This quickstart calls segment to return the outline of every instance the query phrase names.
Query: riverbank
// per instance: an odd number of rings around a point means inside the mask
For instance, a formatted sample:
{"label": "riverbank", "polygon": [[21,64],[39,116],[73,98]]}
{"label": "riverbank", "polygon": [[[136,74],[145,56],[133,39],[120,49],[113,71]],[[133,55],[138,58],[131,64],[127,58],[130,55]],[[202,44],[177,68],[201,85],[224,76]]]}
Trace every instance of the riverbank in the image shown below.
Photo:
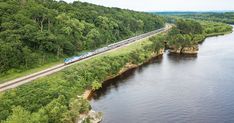
{"label": "riverbank", "polygon": [[[158,53],[153,53],[151,57],[142,63],[138,64],[134,64],[128,63],[115,75],[108,77],[107,78],[107,79],[102,82],[102,84],[106,84],[105,83],[110,81],[111,80],[116,78],[120,76],[126,72],[130,71],[131,70],[139,67],[146,63],[148,63],[150,60],[155,58],[156,57],[163,55],[164,49],[165,48],[161,49],[160,49]],[[82,96],[83,98],[89,100],[94,92],[95,91],[91,89],[87,89],[87,91],[86,89]]]}

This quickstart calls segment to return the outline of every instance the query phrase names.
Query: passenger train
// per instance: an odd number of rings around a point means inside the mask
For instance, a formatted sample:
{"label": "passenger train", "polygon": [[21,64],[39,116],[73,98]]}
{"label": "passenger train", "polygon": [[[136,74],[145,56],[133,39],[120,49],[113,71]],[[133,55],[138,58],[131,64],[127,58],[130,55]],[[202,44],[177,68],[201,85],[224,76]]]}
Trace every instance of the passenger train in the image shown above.
{"label": "passenger train", "polygon": [[64,59],[64,63],[65,65],[68,64],[73,63],[86,58],[96,55],[109,50],[114,49],[121,46],[128,44],[143,38],[147,37],[151,35],[165,30],[165,26],[164,28],[153,31],[137,36],[131,38],[118,42],[114,43],[102,48],[97,49],[93,51],[85,53],[79,56],[72,56],[74,57]]}

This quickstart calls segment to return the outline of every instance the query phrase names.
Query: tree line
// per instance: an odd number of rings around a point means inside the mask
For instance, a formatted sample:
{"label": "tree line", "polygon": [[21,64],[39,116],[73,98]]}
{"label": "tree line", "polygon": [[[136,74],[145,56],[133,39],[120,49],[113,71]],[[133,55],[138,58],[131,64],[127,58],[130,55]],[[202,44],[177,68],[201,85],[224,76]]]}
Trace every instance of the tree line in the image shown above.
{"label": "tree line", "polygon": [[212,12],[209,12],[205,13],[191,13],[187,14],[175,15],[178,16],[185,18],[190,18],[198,20],[212,21],[216,22],[220,22],[230,24],[234,24],[234,12],[230,12],[218,13]]}

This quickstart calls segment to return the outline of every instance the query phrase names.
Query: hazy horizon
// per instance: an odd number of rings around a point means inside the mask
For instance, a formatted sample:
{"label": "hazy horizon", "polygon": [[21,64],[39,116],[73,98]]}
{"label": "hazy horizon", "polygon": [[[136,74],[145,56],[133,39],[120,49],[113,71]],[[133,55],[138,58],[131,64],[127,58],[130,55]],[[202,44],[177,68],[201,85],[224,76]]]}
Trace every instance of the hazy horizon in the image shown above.
{"label": "hazy horizon", "polygon": [[[150,11],[148,12],[157,11],[161,12],[164,11],[210,11],[234,11],[234,1],[226,0],[189,0],[191,1],[185,0],[173,0],[175,1],[167,0],[151,0],[147,1],[143,0],[138,0],[137,2],[133,0],[79,0],[82,2],[86,2],[104,6],[109,7],[116,7],[120,8],[133,10],[140,11]],[[63,1],[69,2],[78,1],[76,0],[65,0]]]}

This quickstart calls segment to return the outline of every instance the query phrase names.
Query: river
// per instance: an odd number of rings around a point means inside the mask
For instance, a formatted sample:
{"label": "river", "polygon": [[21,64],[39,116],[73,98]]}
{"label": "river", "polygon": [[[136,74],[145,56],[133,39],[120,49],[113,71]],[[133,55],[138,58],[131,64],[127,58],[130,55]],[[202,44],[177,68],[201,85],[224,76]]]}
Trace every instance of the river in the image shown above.
{"label": "river", "polygon": [[149,63],[138,68],[130,71],[106,84],[105,84],[103,88],[96,92],[91,100],[91,105],[95,111],[101,111],[105,114],[102,123],[170,123],[174,122],[181,123],[191,123],[189,122],[198,123],[234,123],[234,33],[233,33],[222,36],[207,38],[199,47],[199,52],[197,56],[180,56],[170,55],[166,52],[161,58],[156,58]]}

